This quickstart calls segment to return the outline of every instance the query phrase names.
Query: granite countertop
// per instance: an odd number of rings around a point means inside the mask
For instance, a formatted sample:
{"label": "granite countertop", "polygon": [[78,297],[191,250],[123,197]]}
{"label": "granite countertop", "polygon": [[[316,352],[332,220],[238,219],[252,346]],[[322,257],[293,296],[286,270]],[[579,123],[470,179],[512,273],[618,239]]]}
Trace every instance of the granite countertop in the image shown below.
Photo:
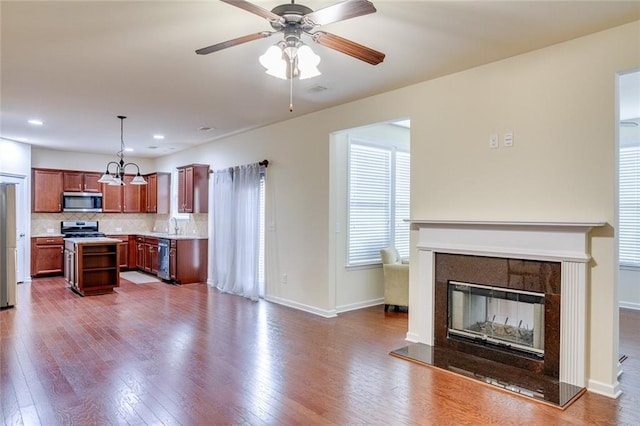
{"label": "granite countertop", "polygon": [[166,239],[172,239],[176,240],[181,239],[185,240],[202,239],[208,239],[208,236],[181,234],[162,233],[158,232],[139,232],[134,235],[157,238]]}
{"label": "granite countertop", "polygon": [[120,241],[119,239],[103,237],[94,237],[88,238],[66,238],[63,240],[77,244],[89,244],[110,243],[119,243]]}
{"label": "granite countertop", "polygon": [[[119,231],[117,232],[104,232],[105,234],[113,237],[134,235],[138,236],[142,236],[166,239],[176,239],[174,240],[183,239],[187,240],[194,239],[208,239],[208,236],[195,235],[181,234],[176,235],[176,234],[153,232],[123,232]],[[31,238],[64,238],[64,234],[36,234],[31,236]],[[84,240],[88,240],[91,238],[73,238],[73,241],[79,239]],[[72,238],[65,238],[70,241]]]}

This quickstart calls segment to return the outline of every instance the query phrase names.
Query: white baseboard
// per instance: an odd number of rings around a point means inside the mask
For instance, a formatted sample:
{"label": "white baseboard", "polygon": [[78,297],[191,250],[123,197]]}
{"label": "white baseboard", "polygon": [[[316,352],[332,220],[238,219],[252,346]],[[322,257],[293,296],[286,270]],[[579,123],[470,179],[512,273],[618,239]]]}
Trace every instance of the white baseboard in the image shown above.
{"label": "white baseboard", "polygon": [[628,302],[621,301],[620,303],[619,301],[619,307],[622,308],[630,309],[635,310],[640,310],[640,303],[636,303]]}
{"label": "white baseboard", "polygon": [[314,307],[296,302],[290,300],[272,296],[265,296],[265,300],[285,306],[300,310],[317,315],[327,318],[332,318],[337,316],[336,310],[325,310]]}
{"label": "white baseboard", "polygon": [[350,304],[346,305],[336,306],[336,313],[340,314],[346,312],[370,307],[384,304],[384,298],[379,298],[371,300]]}
{"label": "white baseboard", "polygon": [[617,380],[612,384],[608,384],[600,382],[593,380],[588,380],[587,389],[588,391],[611,398],[616,399],[622,394],[622,390],[620,388],[620,384]]}
{"label": "white baseboard", "polygon": [[419,337],[418,334],[411,332],[407,332],[405,340],[414,343],[420,343]]}

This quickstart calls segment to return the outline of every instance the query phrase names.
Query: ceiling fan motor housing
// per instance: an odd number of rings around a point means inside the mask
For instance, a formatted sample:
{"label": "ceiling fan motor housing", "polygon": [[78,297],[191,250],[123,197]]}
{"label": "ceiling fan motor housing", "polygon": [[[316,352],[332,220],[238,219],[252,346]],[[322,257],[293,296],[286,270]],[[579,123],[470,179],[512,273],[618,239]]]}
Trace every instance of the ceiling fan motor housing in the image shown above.
{"label": "ceiling fan motor housing", "polygon": [[314,11],[310,8],[303,5],[293,3],[291,4],[285,4],[274,7],[271,12],[284,18],[284,24],[279,21],[271,21],[271,26],[278,31],[284,28],[293,26],[305,31],[310,31],[313,27],[304,23],[303,16]]}

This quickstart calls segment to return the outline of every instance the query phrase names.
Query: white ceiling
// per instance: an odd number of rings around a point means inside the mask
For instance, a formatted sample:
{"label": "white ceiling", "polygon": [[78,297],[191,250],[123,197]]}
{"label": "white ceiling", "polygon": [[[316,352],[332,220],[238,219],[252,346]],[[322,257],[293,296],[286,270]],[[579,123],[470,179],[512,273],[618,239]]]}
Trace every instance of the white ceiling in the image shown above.
{"label": "white ceiling", "polygon": [[[294,82],[294,113],[289,112],[289,83],[264,74],[256,58],[279,39],[277,35],[204,56],[194,54],[195,49],[271,28],[265,19],[220,1],[4,1],[0,2],[1,26],[1,137],[48,148],[86,152],[115,153],[120,146],[120,124],[117,115],[125,115],[124,136],[126,145],[135,149],[134,156],[155,157],[233,134],[490,62],[640,19],[640,1],[416,1],[374,0],[377,13],[325,26],[321,29],[355,41],[387,54],[384,62],[375,67],[306,40],[321,57],[321,77]],[[338,1],[298,1],[316,10]],[[257,5],[269,10],[284,1],[256,1]],[[37,127],[26,124],[31,117],[41,119],[45,125]],[[154,133],[166,135],[163,141],[153,140]],[[213,131],[201,132],[200,127],[215,127]]]}

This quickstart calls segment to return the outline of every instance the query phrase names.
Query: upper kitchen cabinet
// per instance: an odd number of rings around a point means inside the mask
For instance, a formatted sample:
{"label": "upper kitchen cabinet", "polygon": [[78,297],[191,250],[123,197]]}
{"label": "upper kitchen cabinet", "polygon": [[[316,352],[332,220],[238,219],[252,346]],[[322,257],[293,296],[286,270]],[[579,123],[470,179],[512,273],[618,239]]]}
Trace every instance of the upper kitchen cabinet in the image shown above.
{"label": "upper kitchen cabinet", "polygon": [[32,204],[33,212],[38,213],[56,213],[62,211],[61,200],[62,202],[63,174],[62,170],[44,169],[38,169],[34,168],[32,171]]}
{"label": "upper kitchen cabinet", "polygon": [[178,167],[178,212],[183,213],[208,213],[208,189],[209,165],[199,164],[192,164],[190,165]]}
{"label": "upper kitchen cabinet", "polygon": [[123,193],[122,186],[118,185],[101,184],[101,189],[103,196],[103,213],[118,213],[122,212],[123,198]]}
{"label": "upper kitchen cabinet", "polygon": [[101,191],[100,183],[97,183],[101,176],[101,173],[93,172],[69,171],[63,171],[63,192],[93,192],[97,193]]}
{"label": "upper kitchen cabinet", "polygon": [[125,175],[123,180],[125,185],[117,185],[101,184],[101,189],[103,196],[103,213],[142,213],[146,212],[146,205],[142,200],[146,200],[146,185],[133,185],[130,183],[136,175]]}
{"label": "upper kitchen cabinet", "polygon": [[146,185],[132,185],[131,182],[135,177],[135,175],[124,175],[123,198],[123,205],[122,212],[127,213],[146,213]]}
{"label": "upper kitchen cabinet", "polygon": [[165,173],[159,172],[146,175],[144,177],[148,182],[146,190],[146,212],[151,213],[166,214],[170,213],[170,187],[171,177],[170,173]]}

